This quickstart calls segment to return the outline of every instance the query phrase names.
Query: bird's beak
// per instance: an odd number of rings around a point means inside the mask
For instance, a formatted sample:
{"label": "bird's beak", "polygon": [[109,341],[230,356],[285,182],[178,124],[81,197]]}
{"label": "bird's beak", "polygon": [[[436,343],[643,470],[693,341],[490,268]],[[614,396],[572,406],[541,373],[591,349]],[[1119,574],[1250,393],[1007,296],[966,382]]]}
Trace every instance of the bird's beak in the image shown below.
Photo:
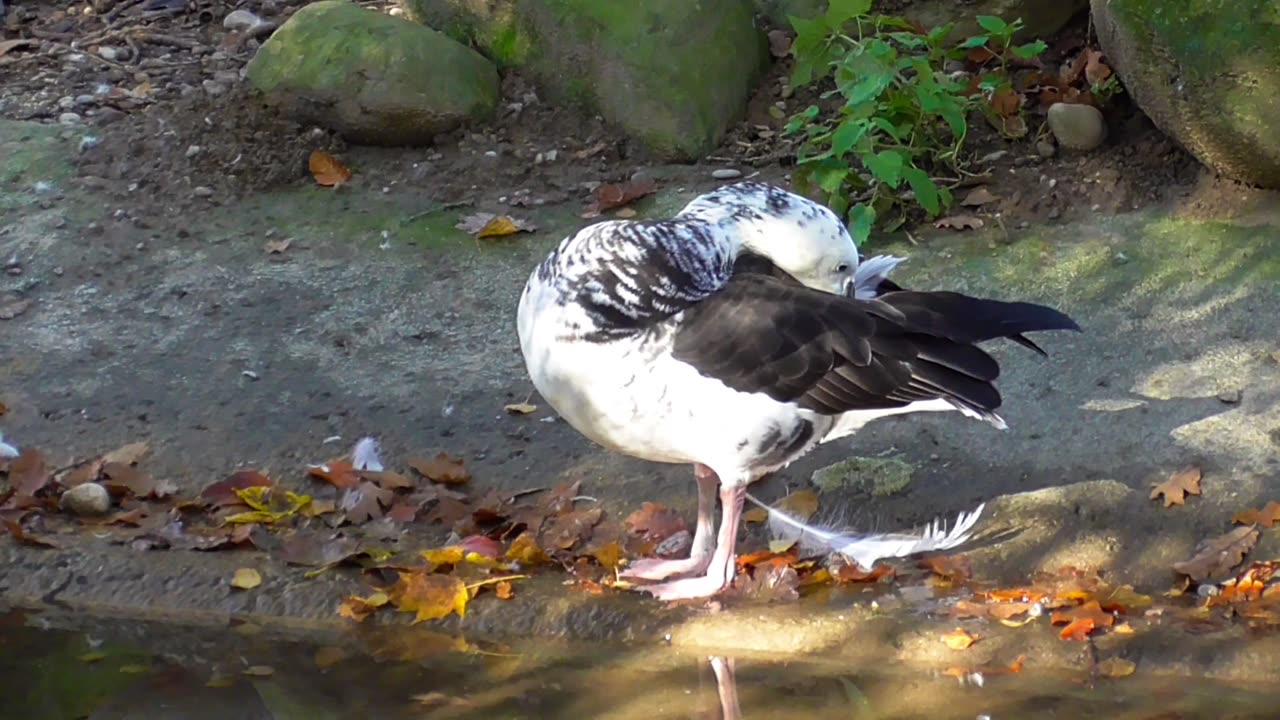
{"label": "bird's beak", "polygon": [[846,297],[855,298],[856,288],[855,281],[852,277],[845,281],[844,291],[843,293]]}

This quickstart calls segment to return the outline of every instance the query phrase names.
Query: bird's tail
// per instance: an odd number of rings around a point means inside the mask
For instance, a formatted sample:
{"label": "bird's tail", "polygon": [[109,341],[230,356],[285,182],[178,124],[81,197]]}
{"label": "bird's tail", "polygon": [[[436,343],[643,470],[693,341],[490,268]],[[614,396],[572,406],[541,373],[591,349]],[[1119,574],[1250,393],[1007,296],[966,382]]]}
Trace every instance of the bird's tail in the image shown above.
{"label": "bird's tail", "polygon": [[961,342],[978,342],[1004,337],[1042,355],[1048,355],[1023,333],[1052,330],[1067,330],[1080,331],[1078,324],[1066,314],[1043,305],[1025,302],[1012,302],[975,298],[949,291],[922,292],[907,290],[888,278],[889,274],[905,259],[888,255],[869,258],[860,263],[855,276],[856,297],[860,299],[879,299],[905,314],[916,325],[929,328],[933,333]]}
{"label": "bird's tail", "polygon": [[960,513],[950,530],[940,519],[935,519],[917,533],[860,534],[808,523],[768,505],[748,492],[747,499],[767,512],[770,531],[777,539],[794,540],[805,555],[837,554],[854,561],[863,568],[869,569],[880,559],[903,557],[923,552],[952,549],[968,541],[985,505],[980,505],[970,513]]}

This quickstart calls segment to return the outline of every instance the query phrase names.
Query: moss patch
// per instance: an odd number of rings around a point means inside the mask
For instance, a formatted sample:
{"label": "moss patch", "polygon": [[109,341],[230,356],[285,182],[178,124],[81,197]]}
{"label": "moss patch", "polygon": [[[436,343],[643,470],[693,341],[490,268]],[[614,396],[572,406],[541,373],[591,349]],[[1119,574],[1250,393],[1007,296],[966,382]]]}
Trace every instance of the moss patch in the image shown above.
{"label": "moss patch", "polygon": [[1156,0],[1093,0],[1100,41],[1130,93],[1153,121],[1208,166],[1228,176],[1265,187],[1280,187],[1280,140],[1270,128],[1280,113],[1280,7],[1268,0],[1189,0],[1173,3]]}
{"label": "moss patch", "polygon": [[889,496],[902,491],[910,484],[914,470],[913,466],[899,459],[855,456],[815,471],[812,477],[813,484],[823,493],[842,491],[862,491],[877,497]]}
{"label": "moss patch", "polygon": [[532,76],[553,100],[578,104],[600,114],[646,145],[657,157],[680,161],[697,159],[717,145],[729,125],[741,115],[753,86],[767,65],[767,48],[762,32],[755,25],[750,0],[653,0],[644,3],[602,2],[595,0],[532,0],[518,4],[509,0],[477,0],[465,4],[446,0],[401,0],[409,16],[470,42],[501,66],[518,66]]}

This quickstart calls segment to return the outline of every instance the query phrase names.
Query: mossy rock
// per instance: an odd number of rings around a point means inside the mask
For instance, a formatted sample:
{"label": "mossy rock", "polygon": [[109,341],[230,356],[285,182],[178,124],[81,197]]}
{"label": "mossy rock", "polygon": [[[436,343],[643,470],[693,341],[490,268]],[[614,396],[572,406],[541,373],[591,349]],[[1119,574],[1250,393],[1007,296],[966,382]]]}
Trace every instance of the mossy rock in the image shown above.
{"label": "mossy rock", "polygon": [[1232,179],[1268,188],[1280,188],[1280,136],[1274,126],[1280,115],[1280,4],[1272,0],[1093,0],[1094,22],[1102,48],[1133,99],[1160,129],[1172,137],[1209,168]]}
{"label": "mossy rock", "polygon": [[750,0],[648,0],[644,2],[607,2],[587,0],[399,0],[407,15],[477,48],[501,67],[517,67],[528,74],[551,101],[578,105],[601,116],[641,142],[659,159],[682,161],[696,160],[718,145],[730,125],[743,115],[748,98],[769,60],[763,32],[755,24]]}
{"label": "mossy rock", "polygon": [[[952,37],[958,40],[982,32],[975,19],[980,15],[993,15],[1010,22],[1021,17],[1024,24],[1022,38],[1036,38],[1049,36],[1059,31],[1075,16],[1088,8],[1089,0],[977,0],[960,4],[954,0],[916,0],[905,8],[889,11],[888,14],[901,15],[931,28],[951,22],[957,24]],[[787,29],[791,27],[788,18],[793,15],[810,19],[827,10],[828,0],[754,0],[758,12],[775,26]],[[879,1],[873,1],[872,12],[884,12]]]}
{"label": "mossy rock", "polygon": [[415,23],[363,8],[345,0],[323,0],[300,9],[263,45],[248,66],[247,79],[267,100],[298,121],[333,128],[354,142],[379,145],[428,144],[434,135],[451,130],[468,121],[490,119],[499,101],[499,79],[496,67],[485,57],[445,35]]}

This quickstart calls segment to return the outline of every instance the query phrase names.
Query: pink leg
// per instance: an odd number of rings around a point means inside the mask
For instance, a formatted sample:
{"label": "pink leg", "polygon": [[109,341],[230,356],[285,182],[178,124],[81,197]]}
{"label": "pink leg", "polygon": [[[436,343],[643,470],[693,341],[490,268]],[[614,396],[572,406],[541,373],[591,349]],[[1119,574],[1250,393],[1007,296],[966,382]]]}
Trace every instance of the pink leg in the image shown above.
{"label": "pink leg", "polygon": [[709,597],[721,591],[731,583],[734,575],[735,548],[737,532],[745,495],[746,486],[722,487],[720,491],[722,517],[715,550],[705,575],[644,587],[639,589],[650,593],[660,600],[673,600]]}
{"label": "pink leg", "polygon": [[694,574],[704,572],[711,558],[713,535],[713,512],[719,479],[715,472],[705,465],[697,464],[695,468],[695,477],[698,488],[698,514],[689,558],[677,560],[642,559],[630,564],[627,569],[620,574],[621,578],[632,579],[660,580],[673,575]]}

